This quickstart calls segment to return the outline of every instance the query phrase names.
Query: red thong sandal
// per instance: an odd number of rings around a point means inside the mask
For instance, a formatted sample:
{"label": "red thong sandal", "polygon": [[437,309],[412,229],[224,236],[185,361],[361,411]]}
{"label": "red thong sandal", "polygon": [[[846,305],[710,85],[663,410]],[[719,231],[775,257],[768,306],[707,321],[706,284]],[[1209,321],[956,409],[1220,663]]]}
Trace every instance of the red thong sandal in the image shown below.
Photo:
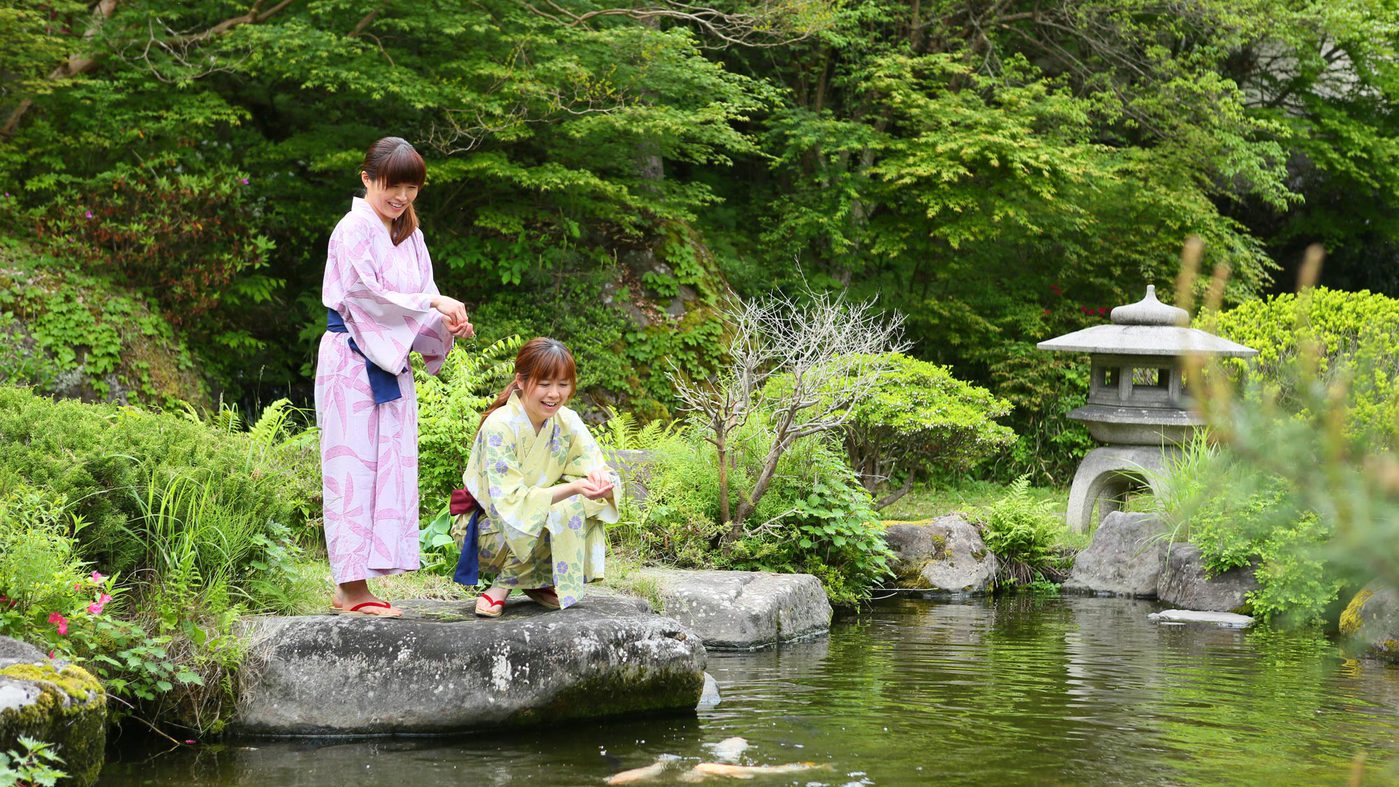
{"label": "red thong sandal", "polygon": [[546,586],[545,588],[527,589],[523,591],[528,598],[546,608],[555,610],[562,609],[555,588]]}
{"label": "red thong sandal", "polygon": [[[332,611],[339,614],[354,615],[360,615],[370,617],[393,618],[401,617],[402,611],[392,607],[389,603],[381,601],[366,601],[347,609],[332,606]],[[384,611],[367,611],[370,609],[381,609]]]}
{"label": "red thong sandal", "polygon": [[483,593],[476,598],[474,613],[479,617],[490,618],[499,618],[502,614],[506,599],[502,598],[498,600],[490,598],[488,595]]}

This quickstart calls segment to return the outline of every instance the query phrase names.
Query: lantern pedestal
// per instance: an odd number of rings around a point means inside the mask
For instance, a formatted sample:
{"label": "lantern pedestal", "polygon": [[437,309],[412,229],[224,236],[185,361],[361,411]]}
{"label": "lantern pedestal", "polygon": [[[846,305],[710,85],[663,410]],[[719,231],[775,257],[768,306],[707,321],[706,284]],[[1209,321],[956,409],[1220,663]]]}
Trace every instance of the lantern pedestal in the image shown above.
{"label": "lantern pedestal", "polygon": [[1066,520],[1068,527],[1075,533],[1086,532],[1094,522],[1092,515],[1095,504],[1099,506],[1099,521],[1109,513],[1119,510],[1126,497],[1134,488],[1149,487],[1153,493],[1157,493],[1153,475],[1162,473],[1173,456],[1180,450],[1172,445],[1156,446],[1100,446],[1089,452],[1078,467],[1070,489]]}

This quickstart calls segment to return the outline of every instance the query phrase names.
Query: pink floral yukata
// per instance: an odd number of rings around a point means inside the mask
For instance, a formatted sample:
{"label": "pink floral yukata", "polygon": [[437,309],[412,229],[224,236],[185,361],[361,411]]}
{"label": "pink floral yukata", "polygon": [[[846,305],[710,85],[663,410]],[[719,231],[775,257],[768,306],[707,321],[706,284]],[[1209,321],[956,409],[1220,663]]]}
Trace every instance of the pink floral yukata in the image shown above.
{"label": "pink floral yukata", "polygon": [[[410,350],[422,354],[428,373],[437,373],[454,342],[439,313],[430,307],[431,296],[437,295],[429,256],[420,229],[395,247],[386,226],[368,203],[358,197],[331,236],[323,285],[323,305],[341,315],[348,333],[324,333],[319,346],[315,391],[317,422],[320,428],[326,541],[333,578],[336,584],[419,569],[417,403],[408,358]],[[382,369],[396,373],[401,398],[375,405],[364,357]],[[350,349],[351,338],[364,356]]]}

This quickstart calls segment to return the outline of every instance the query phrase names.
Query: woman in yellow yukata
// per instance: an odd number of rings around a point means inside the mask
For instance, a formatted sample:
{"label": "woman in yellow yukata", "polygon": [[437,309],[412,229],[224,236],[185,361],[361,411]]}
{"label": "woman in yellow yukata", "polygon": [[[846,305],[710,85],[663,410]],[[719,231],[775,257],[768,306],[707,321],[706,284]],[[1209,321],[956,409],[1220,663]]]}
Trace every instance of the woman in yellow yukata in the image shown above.
{"label": "woman in yellow yukata", "polygon": [[576,366],[568,348],[556,340],[540,337],[525,343],[515,359],[514,378],[482,416],[463,478],[465,488],[475,505],[457,517],[453,528],[463,547],[455,579],[463,584],[476,585],[478,571],[494,575],[493,585],[476,599],[476,615],[498,618],[511,591],[519,588],[532,600],[551,609],[567,608],[581,600],[584,583],[603,579],[606,547],[605,524],[618,521],[617,499],[621,485],[618,473],[607,465],[597,445],[577,413],[565,406],[576,387]]}

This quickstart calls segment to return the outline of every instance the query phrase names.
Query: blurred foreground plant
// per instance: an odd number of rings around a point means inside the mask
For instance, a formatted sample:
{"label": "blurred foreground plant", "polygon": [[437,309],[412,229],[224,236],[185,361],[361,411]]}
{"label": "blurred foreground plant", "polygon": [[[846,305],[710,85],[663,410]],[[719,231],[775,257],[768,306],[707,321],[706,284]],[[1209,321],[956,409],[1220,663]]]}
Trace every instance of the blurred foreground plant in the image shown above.
{"label": "blurred foreground plant", "polygon": [[[1257,374],[1240,385],[1229,369],[1188,358],[1188,379],[1203,381],[1196,393],[1218,451],[1197,463],[1195,480],[1177,483],[1177,490],[1193,484],[1194,492],[1173,498],[1167,505],[1203,550],[1207,566],[1216,571],[1258,560],[1259,590],[1249,594],[1255,613],[1266,618],[1318,623],[1342,586],[1380,580],[1394,587],[1399,581],[1399,424],[1393,416],[1355,429],[1355,412],[1371,413],[1372,408],[1356,408],[1357,398],[1370,396],[1377,382],[1388,386],[1396,376],[1394,348],[1362,347],[1342,360],[1322,363],[1328,357],[1310,322],[1312,289],[1322,259],[1320,248],[1308,249],[1299,282],[1295,316],[1295,354],[1277,361],[1271,374]],[[1185,302],[1192,291],[1199,247],[1187,247],[1177,303]],[[1228,271],[1216,270],[1207,293],[1206,314],[1213,314]]]}

